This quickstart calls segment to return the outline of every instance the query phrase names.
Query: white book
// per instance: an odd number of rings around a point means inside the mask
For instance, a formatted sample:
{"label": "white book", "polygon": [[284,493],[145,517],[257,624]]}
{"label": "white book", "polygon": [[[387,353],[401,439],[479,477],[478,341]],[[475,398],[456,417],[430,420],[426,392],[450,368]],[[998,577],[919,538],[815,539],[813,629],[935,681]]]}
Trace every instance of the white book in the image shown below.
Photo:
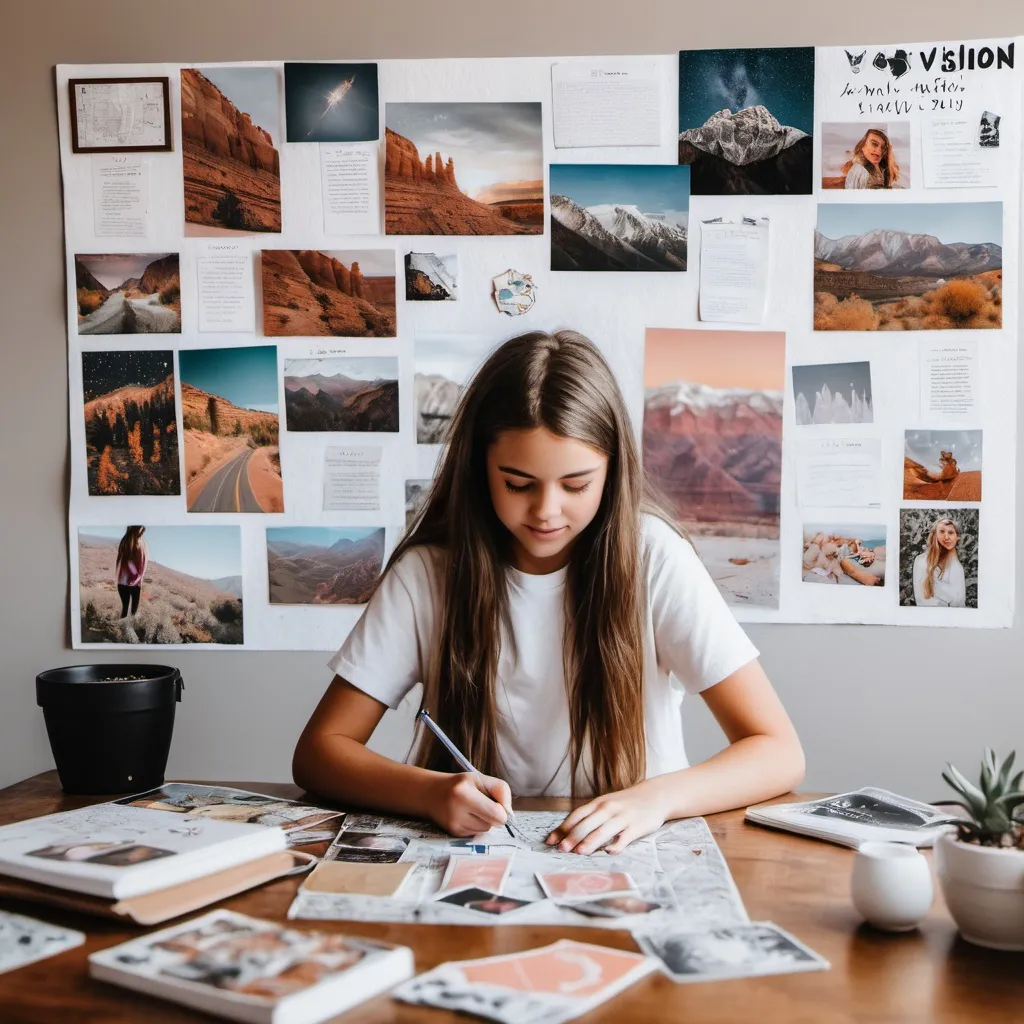
{"label": "white book", "polygon": [[288,838],[283,830],[252,824],[201,818],[168,811],[105,803],[21,821],[0,827],[0,874],[46,885],[110,899],[126,899],[165,889],[287,849]]}
{"label": "white book", "polygon": [[409,948],[346,935],[303,930],[218,909],[203,916],[90,955],[89,972],[92,977],[233,1020],[259,1024],[312,1024],[332,1017],[387,990],[414,975],[413,954]]}
{"label": "white book", "polygon": [[747,821],[837,843],[855,848],[865,841],[901,842],[920,847],[930,846],[956,817],[943,809],[904,797],[883,789],[867,787],[858,790],[816,800],[747,808],[745,817]]}

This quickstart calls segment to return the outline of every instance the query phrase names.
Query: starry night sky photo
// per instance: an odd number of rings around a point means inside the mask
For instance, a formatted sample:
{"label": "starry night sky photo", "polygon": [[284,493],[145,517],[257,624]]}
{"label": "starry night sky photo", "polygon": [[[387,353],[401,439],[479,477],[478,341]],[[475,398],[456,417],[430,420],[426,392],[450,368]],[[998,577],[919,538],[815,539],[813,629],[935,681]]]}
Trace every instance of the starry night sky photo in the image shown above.
{"label": "starry night sky photo", "polygon": [[679,132],[702,126],[712,114],[727,108],[733,113],[755,105],[764,105],[782,125],[796,128],[813,135],[814,77],[814,47],[788,47],[784,48],[683,50],[679,55]]}
{"label": "starry night sky photo", "polygon": [[286,62],[284,66],[286,121],[286,137],[288,142],[335,142],[342,143],[377,140],[379,136],[378,89],[377,65],[373,63],[354,63]]}
{"label": "starry night sky photo", "polygon": [[127,386],[142,387],[153,387],[173,374],[173,353],[169,351],[101,351],[83,353],[83,387],[85,402],[89,401]]}

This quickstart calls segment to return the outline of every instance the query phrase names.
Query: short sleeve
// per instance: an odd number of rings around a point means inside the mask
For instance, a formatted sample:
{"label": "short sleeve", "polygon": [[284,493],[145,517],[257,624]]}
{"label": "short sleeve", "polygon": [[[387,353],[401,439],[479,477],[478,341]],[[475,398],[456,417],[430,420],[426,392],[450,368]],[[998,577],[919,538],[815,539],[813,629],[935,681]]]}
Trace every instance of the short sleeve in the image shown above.
{"label": "short sleeve", "polygon": [[644,516],[644,526],[648,555],[648,594],[658,665],[676,677],[689,694],[700,693],[758,657],[758,651],[735,618],[690,542],[657,517]]}
{"label": "short sleeve", "polygon": [[335,673],[370,696],[394,709],[417,682],[422,681],[434,636],[435,612],[438,592],[436,558],[428,549],[417,547],[407,551],[385,575],[357,623],[328,665]]}

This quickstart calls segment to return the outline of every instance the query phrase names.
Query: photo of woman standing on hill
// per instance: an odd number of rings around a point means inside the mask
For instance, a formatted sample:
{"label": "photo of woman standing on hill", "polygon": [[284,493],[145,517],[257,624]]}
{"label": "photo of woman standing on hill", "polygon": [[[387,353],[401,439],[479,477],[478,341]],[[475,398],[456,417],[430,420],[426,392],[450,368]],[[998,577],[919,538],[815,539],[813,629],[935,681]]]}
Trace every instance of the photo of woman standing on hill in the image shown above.
{"label": "photo of woman standing on hill", "polygon": [[893,146],[887,134],[879,129],[873,128],[867,130],[854,148],[852,158],[843,165],[845,176],[845,189],[887,189],[904,187],[899,181],[900,170],[894,154]]}
{"label": "photo of woman standing on hill", "polygon": [[141,585],[144,578],[148,560],[148,547],[143,537],[146,526],[132,525],[127,527],[124,535],[119,543],[115,567],[118,593],[122,601],[121,618],[129,617],[129,605],[132,617],[137,613],[141,594]]}

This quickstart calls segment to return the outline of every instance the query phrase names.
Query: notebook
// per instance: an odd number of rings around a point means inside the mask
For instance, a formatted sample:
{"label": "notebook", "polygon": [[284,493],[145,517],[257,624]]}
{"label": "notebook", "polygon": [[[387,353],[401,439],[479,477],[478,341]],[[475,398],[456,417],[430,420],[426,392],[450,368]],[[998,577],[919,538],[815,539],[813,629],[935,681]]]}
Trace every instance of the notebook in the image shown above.
{"label": "notebook", "polygon": [[313,1024],[341,1013],[410,978],[415,970],[410,948],[342,934],[302,930],[224,910],[217,910],[184,923],[93,954],[89,956],[89,972],[92,977],[229,1019],[260,1024]]}

